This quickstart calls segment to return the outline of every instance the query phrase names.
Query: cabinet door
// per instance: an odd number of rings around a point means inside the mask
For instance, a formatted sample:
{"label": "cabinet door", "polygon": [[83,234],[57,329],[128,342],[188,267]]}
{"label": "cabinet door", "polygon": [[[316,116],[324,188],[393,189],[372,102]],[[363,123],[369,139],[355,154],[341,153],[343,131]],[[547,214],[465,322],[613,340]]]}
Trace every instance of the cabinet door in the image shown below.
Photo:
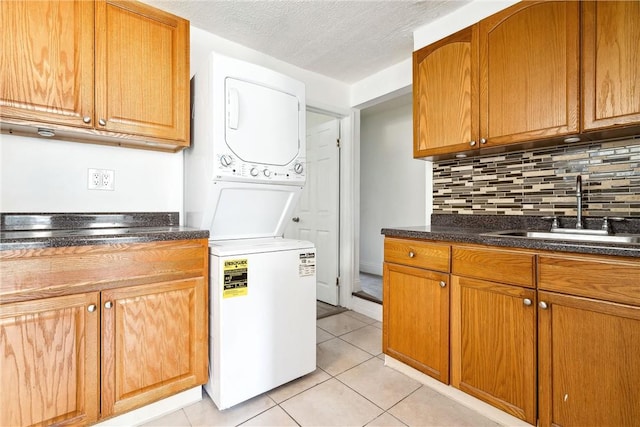
{"label": "cabinet door", "polygon": [[453,386],[502,410],[535,425],[536,421],[536,325],[535,290],[472,279],[452,275],[451,306],[451,382]]}
{"label": "cabinet door", "polygon": [[0,395],[0,426],[17,426],[61,424],[87,424],[97,420],[99,409],[99,326],[98,293],[89,293],[24,302],[0,305],[0,382],[3,391]]}
{"label": "cabinet door", "polygon": [[205,278],[196,278],[103,291],[102,299],[102,417],[114,415],[152,402],[206,382],[208,362],[208,348],[207,287]]}
{"label": "cabinet door", "polygon": [[51,123],[82,127],[92,127],[94,100],[93,88],[94,76],[94,3],[90,1],[48,0],[44,1],[0,1],[0,109],[1,119],[8,121],[16,120],[31,123]]}
{"label": "cabinet door", "polygon": [[582,56],[583,78],[583,130],[591,130],[640,123],[640,49],[640,1],[586,1],[582,3],[583,9]]}
{"label": "cabinet door", "polygon": [[479,34],[480,86],[480,136],[487,139],[487,145],[498,145],[549,138],[577,133],[579,129],[579,2],[529,2],[523,1],[480,22]]}
{"label": "cabinet door", "polygon": [[640,417],[640,331],[640,307],[631,306],[545,292],[539,292],[539,301],[546,303],[546,309],[539,308],[539,417],[541,426],[636,426]]}
{"label": "cabinet door", "polygon": [[388,263],[384,263],[383,282],[383,352],[445,383],[449,381],[449,297],[448,274],[439,273],[421,269]]}
{"label": "cabinet door", "polygon": [[464,151],[478,147],[477,139],[478,131],[477,102],[477,26],[473,26],[415,52],[413,58],[414,158]]}
{"label": "cabinet door", "polygon": [[184,20],[141,3],[126,1],[97,1],[96,9],[96,129],[181,141],[183,145],[189,145],[189,23]]}

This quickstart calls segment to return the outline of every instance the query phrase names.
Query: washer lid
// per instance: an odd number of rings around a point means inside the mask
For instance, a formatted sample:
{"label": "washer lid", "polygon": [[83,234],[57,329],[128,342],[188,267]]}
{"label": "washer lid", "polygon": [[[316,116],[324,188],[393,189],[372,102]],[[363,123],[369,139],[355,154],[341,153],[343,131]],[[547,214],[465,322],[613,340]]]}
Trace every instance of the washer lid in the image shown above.
{"label": "washer lid", "polygon": [[277,237],[273,238],[247,239],[236,240],[215,241],[210,244],[210,254],[216,256],[230,256],[277,252],[295,250],[303,250],[310,253],[315,251],[314,244],[308,241],[296,240]]}
{"label": "washer lid", "polygon": [[204,215],[204,222],[209,225],[210,237],[211,241],[238,239],[246,239],[270,237],[282,237],[302,191],[302,187],[296,186],[217,181],[214,184],[214,193],[210,203]]}

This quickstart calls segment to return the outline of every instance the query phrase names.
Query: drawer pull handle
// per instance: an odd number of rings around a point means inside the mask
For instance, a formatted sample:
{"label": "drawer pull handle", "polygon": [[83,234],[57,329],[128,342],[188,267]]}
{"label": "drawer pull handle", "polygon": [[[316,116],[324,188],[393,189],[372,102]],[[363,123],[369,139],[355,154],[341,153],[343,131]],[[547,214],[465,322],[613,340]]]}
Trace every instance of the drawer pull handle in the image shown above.
{"label": "drawer pull handle", "polygon": [[531,306],[532,304],[532,300],[528,298],[525,298],[523,301],[524,305],[527,306]]}
{"label": "drawer pull handle", "polygon": [[548,308],[548,304],[546,302],[542,301],[539,302],[539,307],[542,309],[546,309]]}
{"label": "drawer pull handle", "polygon": [[415,253],[412,251],[411,250],[408,254],[408,255],[410,258],[414,258],[415,257]]}
{"label": "drawer pull handle", "polygon": [[445,288],[446,286],[446,282],[444,281],[440,281],[439,285],[440,285],[441,288]]}
{"label": "drawer pull handle", "polygon": [[107,301],[104,305],[105,308],[108,309],[112,308],[113,304],[111,301]]}
{"label": "drawer pull handle", "polygon": [[96,311],[96,305],[94,304],[92,304],[87,307],[88,312],[91,312],[92,313]]}

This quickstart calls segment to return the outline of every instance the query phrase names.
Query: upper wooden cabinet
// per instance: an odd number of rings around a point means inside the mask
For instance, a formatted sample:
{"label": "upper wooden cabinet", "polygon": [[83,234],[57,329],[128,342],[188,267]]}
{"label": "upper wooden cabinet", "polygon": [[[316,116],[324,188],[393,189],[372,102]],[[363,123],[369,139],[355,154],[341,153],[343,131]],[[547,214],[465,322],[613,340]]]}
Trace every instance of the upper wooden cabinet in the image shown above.
{"label": "upper wooden cabinet", "polygon": [[640,1],[588,1],[583,3],[582,30],[582,71],[583,75],[582,90],[583,105],[582,118],[582,127],[586,131],[640,124],[640,48]]}
{"label": "upper wooden cabinet", "polygon": [[0,3],[1,50],[0,61],[0,114],[2,121],[13,119],[88,128],[92,127],[94,100],[94,3],[90,1],[4,1]]}
{"label": "upper wooden cabinet", "polygon": [[477,26],[473,26],[417,51],[413,55],[413,73],[414,157],[419,157],[468,150],[472,141],[477,139],[479,131],[477,108],[477,77],[475,61],[477,60]]}
{"label": "upper wooden cabinet", "polygon": [[96,112],[97,126],[109,131],[148,136],[179,141],[188,147],[189,135],[189,22],[143,4],[126,1],[101,1],[96,3]]}
{"label": "upper wooden cabinet", "polygon": [[548,138],[577,133],[579,129],[579,33],[580,3],[572,1],[564,2],[521,2],[479,22],[480,120],[480,137],[487,140],[486,145],[497,145]]}
{"label": "upper wooden cabinet", "polygon": [[37,127],[51,129],[59,138],[174,151],[189,145],[189,23],[185,20],[138,2],[130,1],[83,1],[57,0],[38,2],[2,2],[0,6],[2,29],[2,66],[0,70],[0,120],[3,132],[35,136]]}
{"label": "upper wooden cabinet", "polygon": [[562,138],[579,132],[579,66],[580,2],[528,2],[524,1],[485,19],[473,26],[414,53],[414,157],[428,157],[524,142]]}

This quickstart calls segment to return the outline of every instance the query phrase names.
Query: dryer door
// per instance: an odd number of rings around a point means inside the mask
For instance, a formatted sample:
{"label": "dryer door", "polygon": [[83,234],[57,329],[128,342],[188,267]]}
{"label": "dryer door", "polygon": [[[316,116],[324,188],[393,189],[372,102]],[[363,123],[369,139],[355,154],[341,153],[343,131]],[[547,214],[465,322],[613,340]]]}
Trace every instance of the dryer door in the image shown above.
{"label": "dryer door", "polygon": [[299,101],[294,95],[262,85],[238,79],[227,77],[225,81],[225,92],[226,96],[225,111],[226,115],[225,138],[227,146],[241,160],[248,163],[280,166],[284,166],[292,162],[300,152],[299,129]]}

